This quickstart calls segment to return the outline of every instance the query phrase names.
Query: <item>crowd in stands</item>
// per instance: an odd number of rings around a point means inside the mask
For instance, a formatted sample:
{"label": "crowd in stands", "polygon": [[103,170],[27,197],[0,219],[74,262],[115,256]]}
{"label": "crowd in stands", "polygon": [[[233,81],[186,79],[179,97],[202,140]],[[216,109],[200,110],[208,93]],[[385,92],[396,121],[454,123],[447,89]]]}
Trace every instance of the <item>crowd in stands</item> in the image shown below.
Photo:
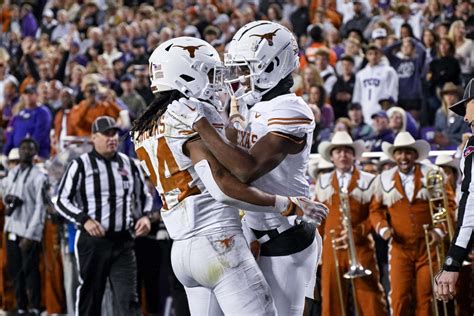
{"label": "crowd in stands", "polygon": [[223,57],[228,43],[239,28],[252,21],[265,19],[284,24],[297,35],[300,52],[300,67],[294,74],[293,91],[309,103],[317,121],[312,152],[316,152],[319,142],[330,139],[335,131],[348,131],[354,140],[363,139],[369,151],[381,151],[382,141],[393,141],[398,132],[407,131],[415,137],[428,140],[434,150],[456,149],[461,143],[464,134],[471,131],[462,118],[447,109],[462,96],[462,88],[474,74],[474,3],[470,0],[289,0],[188,0],[184,1],[158,0],[139,1],[133,0],[114,1],[104,0],[50,0],[24,1],[4,0],[0,8],[0,149],[6,157],[26,138],[33,138],[39,145],[38,161],[44,162],[65,150],[71,136],[85,138],[90,137],[92,121],[104,114],[115,118],[122,129],[121,152],[135,156],[128,134],[132,123],[155,98],[149,87],[148,58],[156,46],[172,37],[187,36],[202,38],[212,44]]}

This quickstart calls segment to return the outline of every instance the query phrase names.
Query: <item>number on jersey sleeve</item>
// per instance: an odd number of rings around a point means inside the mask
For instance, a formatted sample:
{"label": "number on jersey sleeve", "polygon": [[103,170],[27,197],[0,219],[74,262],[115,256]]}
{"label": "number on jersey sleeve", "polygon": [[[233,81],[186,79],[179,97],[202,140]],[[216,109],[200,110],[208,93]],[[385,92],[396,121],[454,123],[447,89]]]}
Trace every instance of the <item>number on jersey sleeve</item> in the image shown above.
{"label": "number on jersey sleeve", "polygon": [[[149,155],[144,147],[137,148],[136,152],[139,159],[144,161],[150,173],[150,179],[156,188],[159,181],[163,190],[160,194],[162,198],[163,205],[163,209],[168,210],[167,196],[178,194],[177,201],[179,203],[187,197],[193,195],[199,194],[201,192],[197,186],[190,187],[189,183],[193,181],[191,174],[186,170],[180,170],[174,157],[164,137],[159,137],[156,155],[158,164],[158,175],[157,175],[152,163]],[[176,190],[179,192],[171,192]],[[169,205],[172,207],[175,205]]]}

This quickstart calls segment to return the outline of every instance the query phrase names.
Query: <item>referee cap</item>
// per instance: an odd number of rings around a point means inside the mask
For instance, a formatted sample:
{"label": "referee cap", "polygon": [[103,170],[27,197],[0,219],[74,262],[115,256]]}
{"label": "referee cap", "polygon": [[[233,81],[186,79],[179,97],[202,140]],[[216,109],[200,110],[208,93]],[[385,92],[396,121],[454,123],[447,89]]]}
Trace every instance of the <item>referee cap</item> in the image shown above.
{"label": "referee cap", "polygon": [[469,81],[469,82],[464,91],[464,94],[462,100],[450,106],[449,109],[455,113],[463,117],[465,116],[466,112],[466,105],[470,100],[474,99],[474,78]]}
{"label": "referee cap", "polygon": [[96,119],[92,125],[92,133],[104,133],[112,129],[119,130],[121,130],[120,129],[113,118],[109,116],[101,116],[97,118]]}

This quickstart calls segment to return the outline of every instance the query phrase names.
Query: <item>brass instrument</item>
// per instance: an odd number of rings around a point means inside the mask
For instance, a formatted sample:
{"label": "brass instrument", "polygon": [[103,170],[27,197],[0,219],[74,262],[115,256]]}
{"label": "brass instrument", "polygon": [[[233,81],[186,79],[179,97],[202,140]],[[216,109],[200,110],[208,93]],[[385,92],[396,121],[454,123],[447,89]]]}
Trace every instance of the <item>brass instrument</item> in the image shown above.
{"label": "brass instrument", "polygon": [[[453,222],[448,210],[448,205],[447,196],[445,192],[445,176],[439,167],[435,167],[427,173],[427,188],[429,199],[429,205],[433,228],[439,225],[442,225],[448,233],[449,241],[451,241],[454,235],[454,227]],[[435,246],[436,256],[436,261],[439,269],[440,269],[446,253],[444,239],[444,238]],[[430,274],[432,280],[434,275],[434,268],[430,253],[429,238],[429,233],[428,229],[429,225],[423,225],[425,236],[425,240],[428,253]],[[433,305],[435,316],[439,315],[436,299],[433,292],[433,298],[434,305]],[[444,315],[448,315],[447,308],[447,304],[443,301],[443,307]]]}
{"label": "brass instrument", "polygon": [[[347,243],[341,245],[337,245],[334,235],[334,231],[331,231],[331,236],[336,266],[336,270],[339,270],[339,263],[337,257],[337,250],[342,249],[347,249],[349,253],[349,270],[343,275],[345,279],[349,279],[351,281],[355,315],[359,315],[357,304],[356,294],[354,280],[356,278],[368,276],[372,274],[372,271],[363,267],[358,260],[356,254],[356,250],[351,219],[349,200],[348,192],[346,188],[342,188],[339,195],[340,201],[340,210],[342,214],[342,224],[347,233],[348,239]],[[341,305],[344,309],[342,288],[339,273],[335,276],[337,277],[338,287]]]}

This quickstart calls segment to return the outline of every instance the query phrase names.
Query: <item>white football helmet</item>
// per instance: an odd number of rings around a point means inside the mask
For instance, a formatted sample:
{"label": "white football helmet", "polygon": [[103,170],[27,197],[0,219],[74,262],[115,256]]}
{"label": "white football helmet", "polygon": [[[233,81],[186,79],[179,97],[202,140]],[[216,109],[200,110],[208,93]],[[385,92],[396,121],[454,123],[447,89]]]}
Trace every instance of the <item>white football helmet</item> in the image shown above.
{"label": "white football helmet", "polygon": [[221,101],[216,93],[222,89],[223,73],[224,69],[218,53],[210,44],[200,39],[189,37],[179,37],[167,41],[158,46],[153,52],[149,59],[149,72],[152,92],[155,93],[172,90],[177,90],[186,96],[209,101],[215,106],[221,108]]}
{"label": "white football helmet", "polygon": [[239,82],[246,87],[246,91],[235,97],[242,100],[248,105],[252,105],[261,100],[262,96],[274,87],[284,78],[299,66],[298,45],[294,35],[285,27],[277,23],[266,21],[256,21],[247,24],[240,29],[234,36],[228,46],[228,51],[225,55],[224,64],[230,71],[229,77],[225,82],[234,88],[229,88],[231,94],[235,89],[235,84]]}

